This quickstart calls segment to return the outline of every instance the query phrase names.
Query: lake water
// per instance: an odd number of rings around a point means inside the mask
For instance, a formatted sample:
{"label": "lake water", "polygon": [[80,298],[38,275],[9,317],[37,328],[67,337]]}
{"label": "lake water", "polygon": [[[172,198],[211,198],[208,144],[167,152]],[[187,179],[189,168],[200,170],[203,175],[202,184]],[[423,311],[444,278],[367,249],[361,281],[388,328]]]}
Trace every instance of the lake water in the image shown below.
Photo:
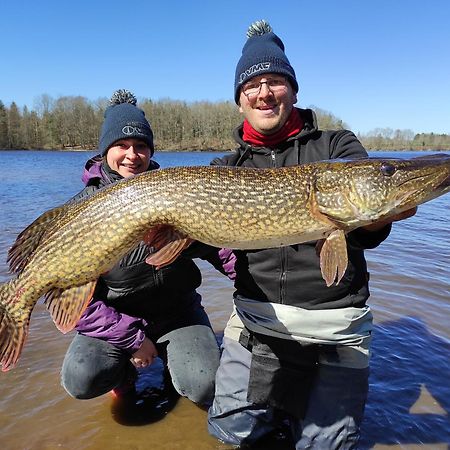
{"label": "lake water", "polygon": [[[369,301],[375,315],[375,326],[371,367],[370,390],[363,427],[361,449],[448,449],[450,442],[450,223],[449,218],[450,194],[421,206],[413,218],[395,225],[389,238],[378,248],[366,252],[371,276],[371,297]],[[4,450],[104,449],[209,450],[229,448],[208,435],[206,429],[206,412],[182,398],[161,421],[141,426],[129,426],[118,423],[109,394],[86,402],[70,398],[59,384],[59,374],[62,361],[73,334],[63,335],[55,327],[44,307],[39,303],[33,312],[29,335],[17,367],[7,373],[0,373],[0,447]],[[0,283],[10,278],[6,263],[7,251],[19,232],[43,212],[64,202],[82,188],[80,179],[85,160],[94,153],[78,152],[0,151],[1,188],[0,193]],[[204,282],[200,290],[216,332],[221,333],[231,308],[232,283],[200,261]],[[167,153],[158,153],[156,159],[162,166],[207,164],[217,153]],[[283,443],[266,444],[264,450],[286,448]],[[402,152],[393,154],[399,157],[419,156],[420,152],[408,153]]]}

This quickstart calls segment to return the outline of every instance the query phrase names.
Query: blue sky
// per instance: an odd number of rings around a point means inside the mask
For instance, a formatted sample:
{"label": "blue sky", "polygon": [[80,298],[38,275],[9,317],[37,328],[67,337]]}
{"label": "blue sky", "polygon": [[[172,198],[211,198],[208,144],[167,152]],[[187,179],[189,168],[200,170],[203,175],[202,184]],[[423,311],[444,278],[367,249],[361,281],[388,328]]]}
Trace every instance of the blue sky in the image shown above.
{"label": "blue sky", "polygon": [[245,41],[245,34],[250,22],[266,18],[284,42],[287,55],[296,72],[300,88],[298,105],[304,107],[315,106],[328,111],[345,121],[354,132],[366,133],[377,128],[410,129],[416,132],[450,133],[450,0],[377,0],[293,0],[151,1],[80,0],[71,2],[39,0],[2,1],[2,16],[0,54],[0,98],[7,107],[13,100],[20,106],[34,107],[42,93],[53,97],[81,95],[91,100],[109,96],[118,88],[128,88],[138,96],[157,100],[164,98],[190,101],[215,101],[232,100],[235,67]]}

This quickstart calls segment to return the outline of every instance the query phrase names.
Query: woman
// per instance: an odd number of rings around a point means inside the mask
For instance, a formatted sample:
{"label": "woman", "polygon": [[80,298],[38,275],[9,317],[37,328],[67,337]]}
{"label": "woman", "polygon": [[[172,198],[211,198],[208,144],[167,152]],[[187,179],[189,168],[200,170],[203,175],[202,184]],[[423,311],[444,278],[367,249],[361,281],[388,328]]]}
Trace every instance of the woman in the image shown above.
{"label": "woman", "polygon": [[[145,259],[153,251],[143,242],[127,255],[108,272],[100,277],[93,298],[77,325],[77,332],[66,354],[62,368],[62,385],[71,396],[80,399],[93,398],[112,390],[119,396],[136,400],[135,382],[137,377],[137,368],[144,368],[151,365],[159,355],[165,363],[166,382],[172,381],[177,392],[200,404],[209,404],[212,400],[214,389],[214,378],[219,359],[219,350],[209,319],[201,304],[201,297],[195,290],[201,285],[201,273],[191,258],[181,257],[172,264],[159,270],[145,263]],[[101,154],[88,161],[82,178],[86,186],[71,202],[87,196],[104,186],[149,170],[157,169],[159,165],[151,159],[154,152],[153,133],[143,111],[137,107],[135,97],[127,91],[120,90],[115,92],[106,111],[99,141],[99,150]]]}

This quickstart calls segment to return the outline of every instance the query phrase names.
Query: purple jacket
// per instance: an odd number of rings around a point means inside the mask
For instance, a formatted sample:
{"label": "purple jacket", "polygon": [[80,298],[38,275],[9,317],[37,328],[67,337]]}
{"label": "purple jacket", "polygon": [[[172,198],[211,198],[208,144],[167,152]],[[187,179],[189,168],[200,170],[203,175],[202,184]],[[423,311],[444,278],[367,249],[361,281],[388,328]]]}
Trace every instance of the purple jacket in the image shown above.
{"label": "purple jacket", "polygon": [[[107,300],[109,291],[102,290],[100,286],[105,285],[104,279],[108,278],[108,274],[99,279],[98,286],[90,303],[82,315],[76,327],[77,331],[84,335],[104,340],[132,354],[139,349],[150,327],[148,319],[153,320],[148,314],[130,314],[127,309],[113,306],[111,301]],[[200,284],[201,278],[200,272],[192,261],[185,261],[171,270],[169,265],[166,273],[162,268],[156,278],[163,280],[157,290],[152,285],[144,292],[149,300],[144,302],[150,305],[153,292],[158,292],[164,288],[164,280],[167,279],[166,284],[173,284],[173,277],[182,284],[184,279],[195,279],[197,274],[191,270],[198,271],[198,281],[189,288],[185,296],[192,304],[192,298],[196,299],[192,307],[198,307],[201,298],[198,294],[194,295],[196,285]],[[70,201],[88,196],[100,188],[116,181],[121,177],[103,164],[103,158],[99,155],[87,161],[82,179],[86,187]],[[188,253],[188,258],[197,257],[208,260],[218,270],[233,280],[235,275],[234,270],[234,255],[231,250],[202,247],[204,254]],[[159,164],[152,160],[149,170],[159,169]],[[156,304],[160,303],[167,304],[167,295],[161,300],[155,300]],[[176,296],[172,303],[178,305],[180,300]],[[158,316],[158,320],[165,320],[164,316]],[[170,310],[165,316],[169,319]],[[127,304],[118,302],[119,306]],[[147,270],[155,271],[147,266]],[[141,284],[147,284],[146,280]]]}

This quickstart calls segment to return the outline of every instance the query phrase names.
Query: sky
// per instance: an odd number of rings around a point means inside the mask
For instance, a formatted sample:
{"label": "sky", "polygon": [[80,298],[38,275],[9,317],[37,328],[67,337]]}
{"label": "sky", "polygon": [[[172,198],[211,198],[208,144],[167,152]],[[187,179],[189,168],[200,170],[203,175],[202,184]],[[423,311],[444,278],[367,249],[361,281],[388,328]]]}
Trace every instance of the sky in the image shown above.
{"label": "sky", "polygon": [[57,98],[63,96],[81,96],[93,101],[110,96],[118,88],[130,89],[138,98],[183,100],[188,102],[205,101],[233,101],[234,71],[245,41],[247,28],[255,20],[266,19],[284,43],[287,56],[295,70],[300,88],[297,106],[319,108],[341,119],[356,133],[369,133],[378,128],[410,130],[416,133],[450,133],[450,0],[322,0],[226,0],[218,1],[176,0],[154,1],[79,0],[71,2],[47,0],[5,0],[1,6],[0,49],[0,100],[8,107],[13,101],[20,107],[35,109],[44,94]]}

